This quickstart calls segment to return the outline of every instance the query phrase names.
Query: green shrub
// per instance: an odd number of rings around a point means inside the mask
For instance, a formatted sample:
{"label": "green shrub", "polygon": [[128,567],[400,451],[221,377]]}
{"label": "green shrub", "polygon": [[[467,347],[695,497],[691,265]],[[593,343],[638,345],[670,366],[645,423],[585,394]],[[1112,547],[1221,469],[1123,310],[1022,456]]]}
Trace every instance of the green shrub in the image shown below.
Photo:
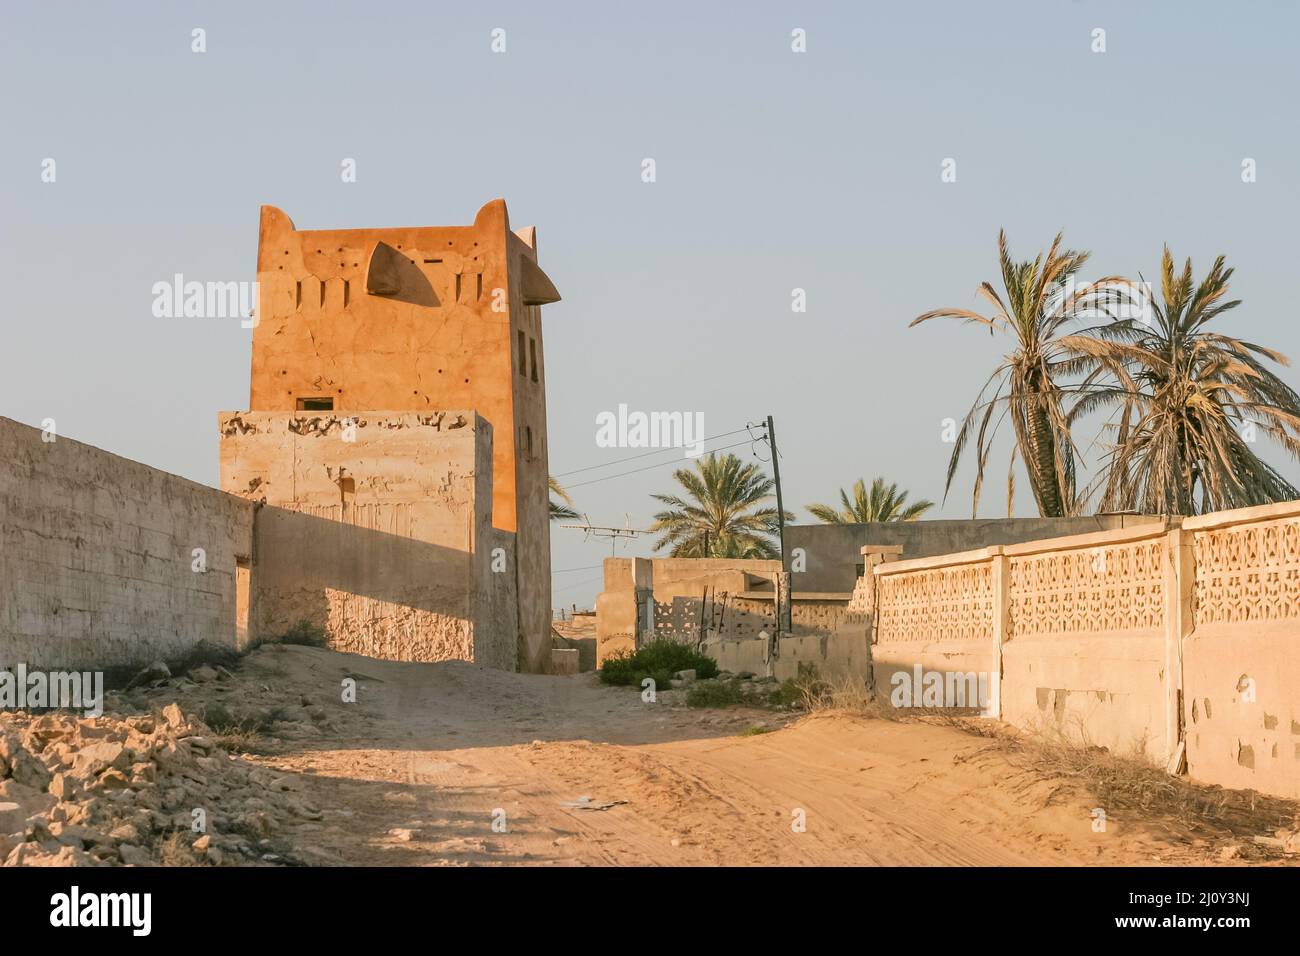
{"label": "green shrub", "polygon": [[656,640],[647,644],[631,654],[618,655],[605,661],[599,673],[601,682],[611,685],[640,687],[644,678],[649,677],[655,681],[657,689],[667,689],[674,673],[684,670],[695,670],[698,680],[716,677],[719,671],[715,661],[691,646],[668,640]]}
{"label": "green shrub", "polygon": [[689,707],[697,708],[716,707],[726,707],[745,702],[746,698],[737,683],[729,681],[708,681],[690,685],[687,691],[686,702]]}

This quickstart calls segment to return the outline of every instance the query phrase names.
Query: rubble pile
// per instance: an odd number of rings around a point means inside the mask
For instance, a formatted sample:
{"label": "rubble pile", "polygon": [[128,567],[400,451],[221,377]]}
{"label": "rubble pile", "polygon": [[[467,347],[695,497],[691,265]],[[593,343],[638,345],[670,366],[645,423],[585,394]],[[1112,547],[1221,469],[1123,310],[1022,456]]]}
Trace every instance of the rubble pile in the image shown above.
{"label": "rubble pile", "polygon": [[275,839],[291,822],[321,820],[322,812],[297,794],[297,780],[254,765],[223,750],[209,726],[173,701],[151,715],[85,717],[63,711],[36,715],[20,712],[0,713],[0,859],[4,866],[133,865],[283,865],[292,862]]}

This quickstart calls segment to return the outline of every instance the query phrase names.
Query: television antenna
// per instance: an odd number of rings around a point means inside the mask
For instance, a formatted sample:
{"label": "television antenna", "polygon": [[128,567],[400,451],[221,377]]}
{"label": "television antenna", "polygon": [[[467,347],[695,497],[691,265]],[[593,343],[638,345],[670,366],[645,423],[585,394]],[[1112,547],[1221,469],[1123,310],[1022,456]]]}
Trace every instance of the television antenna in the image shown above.
{"label": "television antenna", "polygon": [[615,556],[617,544],[620,539],[634,539],[638,536],[656,533],[647,529],[633,529],[630,524],[630,515],[625,512],[625,526],[621,528],[608,526],[595,526],[591,524],[588,515],[582,514],[584,524],[561,524],[560,528],[579,530],[584,531],[584,541],[593,538],[609,538],[611,542],[611,556]]}

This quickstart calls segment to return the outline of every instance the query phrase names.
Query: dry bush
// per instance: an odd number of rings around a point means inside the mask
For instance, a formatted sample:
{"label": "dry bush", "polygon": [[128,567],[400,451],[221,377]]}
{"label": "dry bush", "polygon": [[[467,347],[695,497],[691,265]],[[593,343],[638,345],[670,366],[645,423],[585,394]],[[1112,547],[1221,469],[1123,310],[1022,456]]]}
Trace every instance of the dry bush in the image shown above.
{"label": "dry bush", "polygon": [[843,674],[807,689],[803,703],[812,715],[844,714],[895,721],[915,721],[946,726],[989,740],[989,751],[1005,754],[1018,767],[1041,780],[1076,786],[1113,814],[1128,813],[1190,836],[1223,841],[1245,841],[1241,848],[1244,858],[1274,855],[1249,843],[1252,836],[1272,836],[1276,831],[1300,829],[1300,802],[1260,794],[1192,783],[1186,776],[1172,776],[1145,755],[1145,742],[1140,742],[1131,755],[1121,755],[1090,743],[1081,724],[1070,735],[1054,727],[1025,732],[996,721],[969,714],[926,708],[894,708],[886,695],[874,696],[864,680]]}
{"label": "dry bush", "polygon": [[220,733],[213,736],[213,740],[216,745],[230,753],[258,754],[264,752],[266,743],[260,732],[255,729],[237,726],[232,726]]}
{"label": "dry bush", "polygon": [[1216,838],[1248,839],[1253,836],[1271,836],[1276,830],[1293,830],[1300,825],[1300,802],[1264,795],[1251,790],[1234,790],[1194,783],[1184,776],[1173,776],[1147,758],[1141,745],[1130,755],[1121,755],[1090,743],[1079,729],[1073,738],[1056,729],[1023,733],[991,721],[948,718],[943,722],[991,740],[995,750],[1005,753],[1013,762],[1041,779],[1074,783],[1107,809],[1108,814],[1129,812],[1169,824],[1189,835]]}
{"label": "dry bush", "polygon": [[184,835],[179,830],[173,832],[157,845],[157,850],[161,865],[165,867],[191,867],[200,865],[194,855]]}
{"label": "dry bush", "polygon": [[861,677],[849,674],[844,674],[806,685],[803,690],[802,701],[805,709],[812,714],[849,714],[871,718],[894,720],[900,719],[900,713],[884,699],[877,699]]}

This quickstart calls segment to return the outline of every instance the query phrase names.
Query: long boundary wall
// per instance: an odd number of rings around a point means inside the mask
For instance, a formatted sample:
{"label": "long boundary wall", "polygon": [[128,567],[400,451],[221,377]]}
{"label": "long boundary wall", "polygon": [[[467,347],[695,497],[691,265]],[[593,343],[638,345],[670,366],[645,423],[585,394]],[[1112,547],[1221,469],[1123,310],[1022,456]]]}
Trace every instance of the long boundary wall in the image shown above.
{"label": "long boundary wall", "polygon": [[[445,466],[433,475],[464,496],[460,506],[434,501],[424,508],[376,501],[329,505],[313,502],[291,509],[244,499],[41,430],[0,417],[0,670],[22,663],[33,669],[127,669],[158,659],[178,661],[200,642],[241,650],[256,639],[274,639],[302,618],[322,628],[337,648],[377,656],[419,660],[466,659],[512,671],[517,661],[516,535],[490,526],[490,443],[465,431],[466,465],[457,472]],[[450,536],[440,543],[427,540],[436,522],[450,522]]]}
{"label": "long boundary wall", "polygon": [[0,668],[11,668],[20,662],[41,669],[125,667],[158,658],[177,660],[200,641],[234,647],[237,641],[237,564],[252,556],[255,505],[236,497],[52,433],[0,417]]}
{"label": "long boundary wall", "polygon": [[929,519],[853,524],[796,524],[785,527],[785,546],[790,556],[795,592],[850,592],[862,565],[861,546],[898,546],[909,559],[940,556],[1000,545],[1007,546],[1019,543],[1164,523],[1160,516],[1113,514],[1062,518]]}

